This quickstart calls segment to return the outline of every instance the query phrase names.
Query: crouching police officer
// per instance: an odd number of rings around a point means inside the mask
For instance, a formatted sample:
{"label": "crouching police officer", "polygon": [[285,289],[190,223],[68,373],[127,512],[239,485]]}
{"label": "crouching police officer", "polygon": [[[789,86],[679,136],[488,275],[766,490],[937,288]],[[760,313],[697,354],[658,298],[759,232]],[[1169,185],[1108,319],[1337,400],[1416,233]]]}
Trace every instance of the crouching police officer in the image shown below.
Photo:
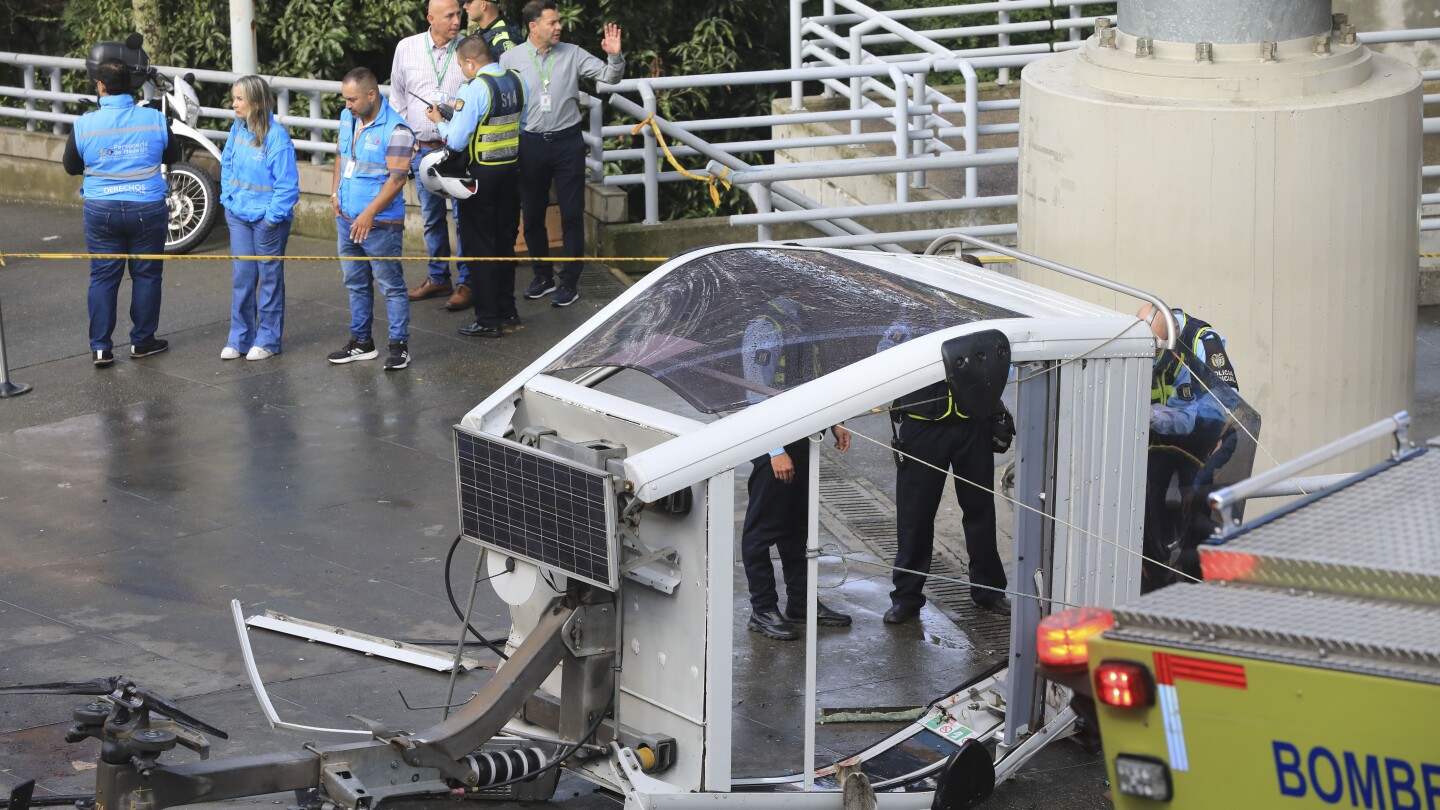
{"label": "crouching police officer", "polygon": [[435,105],[425,111],[436,124],[449,149],[467,156],[467,173],[476,181],[475,193],[458,201],[460,241],[473,256],[510,258],[503,262],[478,262],[472,270],[475,321],[457,331],[470,337],[501,338],[504,324],[519,323],[514,294],[514,247],[518,233],[520,210],[518,163],[519,132],[525,121],[525,88],[517,73],[504,70],[492,60],[489,48],[480,36],[469,36],[457,44],[456,57],[467,80],[458,91],[453,118],[446,122]]}
{"label": "crouching police officer", "polygon": [[[84,175],[82,186],[85,237],[90,254],[163,254],[168,231],[167,181],[162,174],[162,164],[180,160],[180,143],[171,136],[165,115],[157,109],[138,106],[132,94],[133,71],[117,58],[100,62],[94,75],[100,107],[75,120],[61,163],[70,175]],[[131,358],[140,358],[166,351],[169,342],[155,337],[159,322],[163,262],[158,259],[91,259],[91,276],[88,295],[89,341],[94,366],[105,367],[114,363],[112,333],[116,324],[118,288],[127,268],[131,279]]]}
{"label": "crouching police officer", "polygon": [[[1200,573],[1196,548],[1205,531],[1196,527],[1194,517],[1206,509],[1202,491],[1211,485],[1216,470],[1230,459],[1239,441],[1226,411],[1234,411],[1238,404],[1238,379],[1225,348],[1225,340],[1210,324],[1177,308],[1173,310],[1178,330],[1176,349],[1159,353],[1153,367],[1142,576],[1142,592],[1148,592],[1173,582],[1175,575],[1167,565],[1198,578]],[[1168,338],[1168,325],[1158,309],[1147,303],[1136,314],[1148,323],[1159,341]],[[1181,497],[1178,505],[1168,502],[1172,481]]]}

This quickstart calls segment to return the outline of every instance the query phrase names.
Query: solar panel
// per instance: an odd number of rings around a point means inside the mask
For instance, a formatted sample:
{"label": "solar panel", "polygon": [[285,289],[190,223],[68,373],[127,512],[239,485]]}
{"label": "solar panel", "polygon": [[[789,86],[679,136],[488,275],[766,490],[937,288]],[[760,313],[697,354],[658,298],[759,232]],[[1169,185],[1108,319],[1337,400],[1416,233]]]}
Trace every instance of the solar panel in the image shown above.
{"label": "solar panel", "polygon": [[606,473],[515,442],[455,426],[455,446],[461,535],[487,547],[613,591],[617,587],[613,530],[615,520],[610,476]]}

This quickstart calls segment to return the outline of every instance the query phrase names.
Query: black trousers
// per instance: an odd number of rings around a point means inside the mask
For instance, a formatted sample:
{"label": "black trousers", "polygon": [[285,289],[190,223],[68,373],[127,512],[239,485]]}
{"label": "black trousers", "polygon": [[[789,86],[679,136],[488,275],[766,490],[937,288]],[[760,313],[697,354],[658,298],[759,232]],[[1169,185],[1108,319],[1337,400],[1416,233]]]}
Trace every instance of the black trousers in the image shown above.
{"label": "black trousers", "polygon": [[776,479],[768,454],[756,459],[748,481],[748,503],[741,541],[741,554],[749,586],[752,611],[759,613],[778,610],[778,594],[770,547],[774,545],[780,559],[788,605],[803,606],[806,600],[807,568],[805,553],[808,510],[809,439],[802,439],[784,447],[794,465],[795,475],[788,485]]}
{"label": "black trousers", "polygon": [[[471,167],[471,174],[478,182],[478,193],[458,203],[460,240],[470,255],[486,257],[513,257],[520,215],[519,174],[517,165],[502,167]],[[474,262],[470,273],[475,319],[482,324],[499,328],[502,319],[517,314],[514,291],[515,285],[515,266],[513,262]]]}
{"label": "black trousers", "polygon": [[[585,146],[578,126],[569,131],[541,134],[521,132],[519,155],[525,241],[532,258],[549,258],[549,237],[545,223],[552,181],[560,211],[564,256],[575,257],[578,261],[562,263],[559,273],[559,286],[575,289],[584,263],[578,259],[584,255],[584,224]],[[533,266],[536,277],[548,279],[556,276],[551,262],[535,262]]]}
{"label": "black trousers", "polygon": [[[929,574],[931,566],[934,540],[934,521],[948,477],[940,471],[914,460],[920,459],[969,480],[989,485],[995,478],[989,424],[983,420],[953,419],[933,423],[906,417],[898,430],[905,452],[915,459],[902,459],[897,472],[896,492],[897,510],[897,551],[895,566]],[[969,579],[976,584],[1002,588],[1008,583],[996,544],[996,514],[993,494],[958,480],[954,483],[957,501],[962,510],[962,521],[969,561]],[[893,572],[892,605],[917,609],[926,602],[922,591],[926,578],[918,573]],[[998,598],[1003,595],[979,588],[972,590],[972,597],[982,600]]]}

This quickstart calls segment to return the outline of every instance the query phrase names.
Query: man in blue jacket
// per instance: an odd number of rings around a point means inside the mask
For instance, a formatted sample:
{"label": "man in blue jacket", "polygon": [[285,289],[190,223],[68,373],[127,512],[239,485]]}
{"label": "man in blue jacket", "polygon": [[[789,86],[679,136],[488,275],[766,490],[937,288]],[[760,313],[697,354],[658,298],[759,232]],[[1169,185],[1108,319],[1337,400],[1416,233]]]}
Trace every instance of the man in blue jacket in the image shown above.
{"label": "man in blue jacket", "polygon": [[[161,111],[136,105],[132,92],[132,73],[119,59],[100,62],[95,77],[99,108],[76,119],[61,162],[70,175],[83,175],[84,229],[89,253],[162,255],[168,231],[167,181],[162,173],[162,164],[180,160],[179,142],[170,136],[168,123]],[[97,259],[92,259],[88,298],[90,347],[93,365],[106,368],[114,362],[112,334],[117,320],[118,285],[128,269],[131,279],[131,358],[140,358],[166,351],[169,341],[155,337],[159,322],[163,264],[161,259]]]}
{"label": "man in blue jacket", "polygon": [[331,198],[337,221],[337,242],[351,307],[351,339],[344,347],[328,355],[329,362],[341,364],[378,357],[378,352],[372,338],[374,283],[378,283],[385,297],[389,329],[389,352],[384,366],[387,371],[407,368],[410,358],[408,347],[409,302],[400,261],[406,204],[401,194],[408,178],[415,137],[398,112],[380,98],[376,76],[367,68],[359,67],[347,73],[341,85],[346,108],[341,115]]}

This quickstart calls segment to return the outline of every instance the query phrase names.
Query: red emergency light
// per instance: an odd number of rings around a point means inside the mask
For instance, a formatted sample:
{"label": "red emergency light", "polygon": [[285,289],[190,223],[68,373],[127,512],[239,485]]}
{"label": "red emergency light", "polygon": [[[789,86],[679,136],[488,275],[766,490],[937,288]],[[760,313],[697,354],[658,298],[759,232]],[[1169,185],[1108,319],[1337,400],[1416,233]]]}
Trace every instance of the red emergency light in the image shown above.
{"label": "red emergency light", "polygon": [[1257,561],[1254,555],[1241,552],[1206,548],[1200,550],[1200,561],[1203,579],[1207,581],[1246,581],[1256,567]]}
{"label": "red emergency light", "polygon": [[1088,607],[1072,609],[1046,617],[1040,622],[1037,633],[1038,658],[1042,665],[1060,671],[1083,671],[1088,665],[1088,639],[1112,627],[1114,622],[1113,614],[1109,610]]}
{"label": "red emergency light", "polygon": [[1106,660],[1094,669],[1095,696],[1103,703],[1119,708],[1140,708],[1152,706],[1155,700],[1153,681],[1147,668],[1141,664],[1130,661]]}

